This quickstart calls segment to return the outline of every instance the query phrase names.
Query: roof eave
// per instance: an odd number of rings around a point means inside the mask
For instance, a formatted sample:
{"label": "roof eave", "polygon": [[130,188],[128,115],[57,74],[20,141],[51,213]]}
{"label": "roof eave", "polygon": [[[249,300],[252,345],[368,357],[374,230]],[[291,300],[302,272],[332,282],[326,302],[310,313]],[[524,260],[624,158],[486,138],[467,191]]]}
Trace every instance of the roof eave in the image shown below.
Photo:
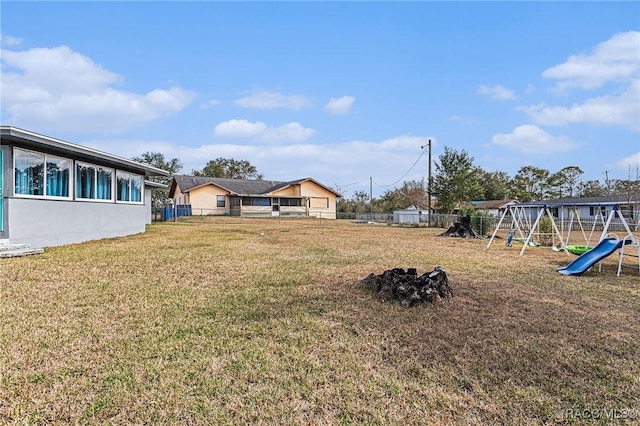
{"label": "roof eave", "polygon": [[33,145],[39,145],[54,148],[60,151],[78,153],[86,157],[89,157],[108,162],[118,164],[132,168],[144,170],[146,176],[170,176],[169,172],[146,164],[137,162],[126,158],[111,154],[95,149],[75,144],[51,137],[11,126],[0,126],[0,136],[4,137],[8,136],[25,141]]}

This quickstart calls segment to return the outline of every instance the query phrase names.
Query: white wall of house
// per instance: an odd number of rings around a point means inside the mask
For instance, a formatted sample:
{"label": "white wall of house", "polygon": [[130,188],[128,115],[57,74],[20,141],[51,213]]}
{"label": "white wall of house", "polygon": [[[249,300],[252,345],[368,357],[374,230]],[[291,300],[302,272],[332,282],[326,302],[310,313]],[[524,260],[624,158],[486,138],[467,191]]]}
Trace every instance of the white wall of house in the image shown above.
{"label": "white wall of house", "polygon": [[24,243],[29,244],[33,247],[49,247],[105,238],[118,237],[145,232],[145,224],[150,222],[150,206],[143,204],[129,204],[47,200],[39,199],[13,198],[6,198],[8,221],[11,224],[8,237],[12,243]]}

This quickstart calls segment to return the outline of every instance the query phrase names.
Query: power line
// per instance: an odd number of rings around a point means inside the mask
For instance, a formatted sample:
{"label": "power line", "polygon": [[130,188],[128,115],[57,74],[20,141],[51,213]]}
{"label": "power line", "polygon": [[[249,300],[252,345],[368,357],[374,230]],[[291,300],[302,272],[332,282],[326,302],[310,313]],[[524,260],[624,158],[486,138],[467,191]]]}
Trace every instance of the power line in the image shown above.
{"label": "power line", "polygon": [[396,184],[406,177],[413,169],[418,163],[420,159],[421,159],[425,152],[424,148],[421,153],[417,159],[405,174],[393,183],[387,185],[381,184],[376,183],[375,181],[373,182],[376,186],[383,187],[387,187],[392,186]]}
{"label": "power line", "polygon": [[343,188],[351,186],[362,183],[363,182],[370,180],[367,178],[368,179],[363,179],[359,181],[348,184],[343,185],[339,185],[339,187]]}

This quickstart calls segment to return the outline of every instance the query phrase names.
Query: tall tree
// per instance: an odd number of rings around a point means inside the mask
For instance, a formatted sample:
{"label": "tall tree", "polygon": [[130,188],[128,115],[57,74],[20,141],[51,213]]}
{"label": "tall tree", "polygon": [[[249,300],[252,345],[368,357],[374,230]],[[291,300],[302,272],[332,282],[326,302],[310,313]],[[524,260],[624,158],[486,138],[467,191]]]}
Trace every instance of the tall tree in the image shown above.
{"label": "tall tree", "polygon": [[477,170],[473,163],[474,159],[464,150],[460,152],[454,149],[445,146],[443,154],[438,157],[440,160],[435,162],[436,173],[432,182],[432,193],[437,197],[439,210],[443,213],[451,213],[458,204],[482,198],[483,193],[483,189],[478,179]]}
{"label": "tall tree", "polygon": [[412,204],[404,199],[402,199],[397,189],[392,190],[388,190],[384,193],[382,195],[378,201],[378,199],[374,200],[374,210],[377,212],[391,213],[395,210],[400,210],[408,207]]}
{"label": "tall tree", "polygon": [[[168,187],[172,180],[173,176],[181,170],[183,166],[182,162],[177,157],[170,160],[166,160],[163,153],[157,152],[145,152],[139,156],[133,157],[132,160],[152,166],[166,171],[170,174],[168,177],[160,176],[153,176],[148,178],[150,181],[163,184]],[[169,188],[155,188],[152,192],[152,200],[155,205],[162,205],[167,202]]]}
{"label": "tall tree", "polygon": [[640,180],[635,180],[627,179],[629,180],[616,179],[613,183],[613,190],[614,194],[619,195],[629,195],[640,194]]}
{"label": "tall tree", "polygon": [[599,197],[607,195],[607,188],[601,184],[598,180],[589,180],[581,182],[577,185],[576,194],[579,197]]}
{"label": "tall tree", "polygon": [[397,191],[398,197],[407,207],[414,206],[418,208],[426,209],[428,204],[428,195],[425,189],[424,181],[419,181],[413,180],[403,182],[403,184]]}
{"label": "tall tree", "polygon": [[202,170],[193,170],[192,174],[196,176],[203,176],[223,178],[242,179],[249,179],[262,180],[264,175],[258,173],[256,167],[252,165],[247,160],[237,160],[233,159],[217,158],[217,159],[209,161]]}
{"label": "tall tree", "polygon": [[513,181],[515,195],[522,201],[541,200],[545,199],[548,195],[549,191],[549,179],[550,173],[548,170],[531,166],[525,166],[520,168]]}
{"label": "tall tree", "polygon": [[364,191],[355,191],[353,196],[349,199],[342,199],[338,200],[337,204],[338,211],[341,212],[362,213],[370,211],[369,194]]}
{"label": "tall tree", "polygon": [[567,166],[550,176],[548,180],[551,195],[555,198],[572,197],[576,194],[577,186],[580,176],[584,173],[580,167],[576,166]]}
{"label": "tall tree", "polygon": [[478,178],[484,190],[484,200],[502,200],[508,198],[510,194],[510,189],[511,179],[506,172],[498,171],[488,172],[478,167],[477,172]]}

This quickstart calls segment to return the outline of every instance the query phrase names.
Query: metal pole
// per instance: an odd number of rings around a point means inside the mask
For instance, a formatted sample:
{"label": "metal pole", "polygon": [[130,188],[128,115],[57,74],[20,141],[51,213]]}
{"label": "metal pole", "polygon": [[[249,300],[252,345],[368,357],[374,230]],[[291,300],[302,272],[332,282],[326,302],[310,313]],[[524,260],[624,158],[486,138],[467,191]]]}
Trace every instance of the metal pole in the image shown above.
{"label": "metal pole", "polygon": [[428,178],[427,182],[428,208],[428,225],[430,228],[432,224],[431,215],[432,217],[431,206],[431,192],[432,158],[432,146],[431,139],[428,139],[428,145],[423,145],[420,147],[423,149],[428,146]]}
{"label": "metal pole", "polygon": [[372,177],[370,177],[370,213],[372,216],[372,209],[373,211],[372,202]]}
{"label": "metal pole", "polygon": [[431,226],[431,214],[432,216],[431,207],[431,179],[432,169],[431,171],[432,164],[432,160],[431,139],[429,139],[428,142],[428,147],[429,151],[428,160],[429,164],[428,165],[428,183],[427,187],[428,197],[428,224],[430,228]]}

